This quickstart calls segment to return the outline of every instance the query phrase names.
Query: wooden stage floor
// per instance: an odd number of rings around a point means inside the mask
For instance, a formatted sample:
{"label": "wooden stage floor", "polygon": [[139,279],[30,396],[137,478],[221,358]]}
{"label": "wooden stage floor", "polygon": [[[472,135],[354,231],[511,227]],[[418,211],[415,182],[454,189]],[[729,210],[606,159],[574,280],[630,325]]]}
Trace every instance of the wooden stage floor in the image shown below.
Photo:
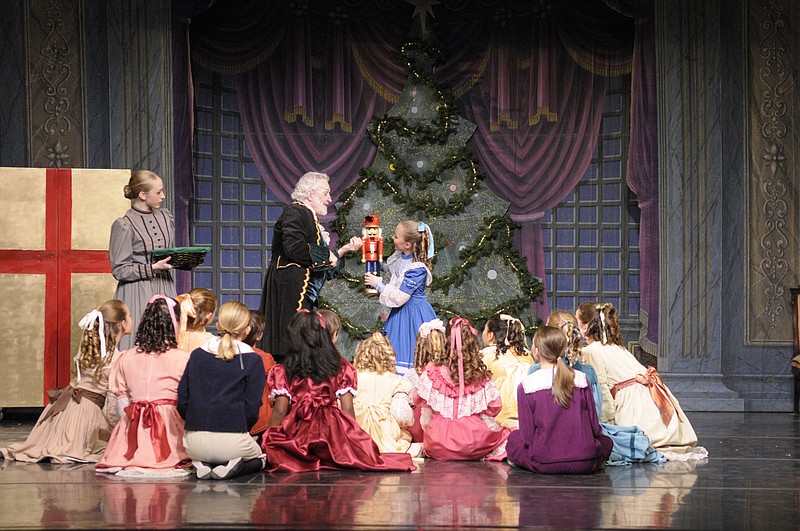
{"label": "wooden stage floor", "polygon": [[[710,451],[708,460],[692,465],[677,463],[612,467],[590,476],[542,476],[495,463],[423,461],[414,473],[327,472],[296,474],[257,474],[226,481],[199,481],[195,478],[148,480],[96,476],[92,465],[29,464],[0,460],[0,529],[78,528],[83,529],[157,528],[242,529],[246,528],[359,529],[523,528],[642,529],[800,529],[800,423],[794,414],[693,413],[688,413],[702,445]],[[0,447],[24,439],[35,421],[36,411],[6,410],[0,425]]]}

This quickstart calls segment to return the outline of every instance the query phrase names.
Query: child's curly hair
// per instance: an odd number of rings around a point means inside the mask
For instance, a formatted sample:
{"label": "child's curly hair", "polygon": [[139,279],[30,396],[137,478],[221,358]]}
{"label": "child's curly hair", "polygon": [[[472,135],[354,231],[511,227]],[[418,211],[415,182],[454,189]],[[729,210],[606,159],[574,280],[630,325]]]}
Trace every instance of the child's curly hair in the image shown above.
{"label": "child's curly hair", "polygon": [[573,366],[577,362],[582,361],[582,345],[583,339],[578,326],[576,317],[572,314],[564,310],[556,310],[549,315],[545,326],[560,328],[567,338],[567,344],[566,355],[570,365]]}
{"label": "child's curly hair", "polygon": [[[465,318],[458,316],[449,321],[447,329],[447,362],[451,378],[455,383],[459,383],[458,366],[458,347],[454,340],[460,337],[461,343],[461,354],[463,361],[464,381],[467,385],[484,381],[487,377],[491,377],[491,373],[483,362],[476,330],[471,325],[469,321]],[[438,363],[434,360],[435,365],[443,365],[446,363]]]}
{"label": "child's curly hair", "polygon": [[[434,362],[435,365],[442,365],[446,363],[448,358],[447,347],[447,342],[443,331],[437,328],[432,328],[429,330],[423,330],[424,323],[417,335],[414,356],[414,367],[417,373],[421,374],[425,366],[430,362]],[[443,328],[443,323],[440,323]]]}
{"label": "child's curly hair", "polygon": [[415,261],[424,263],[430,270],[432,266],[431,261],[428,257],[428,250],[430,247],[430,237],[427,230],[421,230],[420,227],[425,227],[420,221],[412,220],[403,220],[398,225],[398,235],[404,240],[412,244],[412,253]]}
{"label": "child's curly hair", "polygon": [[368,371],[382,374],[385,372],[395,372],[396,368],[396,355],[388,339],[381,331],[374,332],[367,338],[361,341],[357,346],[353,363],[356,369],[360,371]]}
{"label": "child's curly hair", "polygon": [[498,360],[500,355],[510,351],[514,356],[523,356],[530,355],[530,350],[528,347],[525,334],[525,328],[520,320],[507,314],[498,313],[490,317],[487,321],[486,325],[489,331],[495,336],[496,358]]}
{"label": "child's curly hair", "polygon": [[81,370],[89,371],[94,370],[94,380],[98,380],[102,374],[103,369],[111,362],[116,346],[116,336],[130,312],[127,307],[121,300],[111,299],[96,308],[102,315],[104,323],[104,328],[102,332],[105,336],[106,354],[104,358],[101,348],[99,321],[95,321],[91,328],[83,331],[77,362]]}
{"label": "child's curly hair", "polygon": [[[135,342],[138,352],[158,353],[159,354],[178,347],[175,328],[166,298],[158,298],[147,305],[144,312],[136,334]],[[180,319],[180,305],[173,299],[169,299],[174,302],[174,310],[176,320]]]}

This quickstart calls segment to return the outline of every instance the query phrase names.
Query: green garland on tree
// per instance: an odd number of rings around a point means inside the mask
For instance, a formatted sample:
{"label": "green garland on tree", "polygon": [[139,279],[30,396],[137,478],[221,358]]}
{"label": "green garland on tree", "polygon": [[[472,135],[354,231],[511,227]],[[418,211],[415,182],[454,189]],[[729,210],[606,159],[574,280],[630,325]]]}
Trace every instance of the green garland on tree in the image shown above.
{"label": "green garland on tree", "polygon": [[[400,53],[414,82],[424,85],[435,95],[435,117],[413,124],[402,117],[385,115],[374,118],[367,132],[387,164],[381,168],[363,168],[359,173],[360,179],[344,193],[337,204],[337,217],[333,228],[340,235],[349,233],[347,218],[351,213],[356,198],[363,198],[371,184],[391,198],[409,216],[421,219],[454,216],[464,212],[471,205],[484,177],[479,171],[467,146],[449,146],[450,153],[424,172],[417,172],[397,150],[396,142],[398,138],[416,146],[447,145],[449,139],[459,130],[459,119],[457,107],[451,91],[439,87],[433,78],[432,69],[417,68],[416,63],[439,59],[441,51],[427,43],[409,42],[401,46]],[[519,294],[488,309],[457,308],[432,301],[435,312],[444,318],[462,315],[480,326],[494,313],[522,314],[532,301],[540,297],[543,289],[541,282],[531,275],[524,260],[513,246],[512,231],[520,226],[505,214],[482,218],[484,226],[457,255],[461,263],[445,275],[437,275],[430,286],[431,292],[441,292],[446,298],[450,291],[461,287],[469,275],[469,271],[484,257],[502,258],[514,272],[519,284]],[[442,175],[454,171],[465,180],[461,190],[445,199],[427,191],[433,184],[439,183]],[[354,323],[345,315],[340,315],[343,327],[351,337],[359,337],[383,326],[383,321],[378,317],[374,323]],[[363,278],[345,272],[341,277],[349,290],[362,297],[365,290]],[[385,241],[384,255],[389,256],[394,250],[392,241]],[[320,297],[320,307],[336,310],[325,297]],[[443,242],[442,236],[437,230],[436,241]],[[526,322],[530,329],[538,323]],[[407,193],[403,188],[411,189],[415,193]]]}

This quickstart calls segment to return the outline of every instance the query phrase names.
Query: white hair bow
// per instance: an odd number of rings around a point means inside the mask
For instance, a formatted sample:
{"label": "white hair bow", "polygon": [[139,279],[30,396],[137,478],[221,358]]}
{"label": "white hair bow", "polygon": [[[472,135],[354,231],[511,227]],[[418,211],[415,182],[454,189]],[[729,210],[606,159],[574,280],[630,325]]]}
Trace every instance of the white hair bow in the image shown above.
{"label": "white hair bow", "polygon": [[445,334],[445,330],[446,331],[443,323],[439,318],[426,322],[425,322],[420,326],[418,331],[420,336],[423,338],[427,338],[430,334],[432,330],[438,330]]}
{"label": "white hair bow", "polygon": [[524,337],[525,329],[524,325],[518,318],[505,314],[500,314],[500,318],[502,321],[506,321],[507,328],[504,342],[506,346],[510,346],[509,337],[510,330],[510,326],[512,322],[516,322],[520,325],[522,333]]}

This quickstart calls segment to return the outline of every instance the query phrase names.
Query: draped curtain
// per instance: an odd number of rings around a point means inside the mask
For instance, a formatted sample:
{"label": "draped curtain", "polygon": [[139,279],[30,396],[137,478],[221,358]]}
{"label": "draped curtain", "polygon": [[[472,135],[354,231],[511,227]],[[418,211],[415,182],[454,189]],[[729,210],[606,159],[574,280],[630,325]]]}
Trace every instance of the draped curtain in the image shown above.
{"label": "draped curtain", "polygon": [[637,1],[634,13],[635,31],[631,96],[631,137],[627,173],[627,184],[637,195],[640,211],[640,320],[643,324],[640,334],[640,343],[644,350],[653,355],[657,354],[659,315],[660,251],[659,239],[658,172],[658,138],[655,41],[655,28],[653,2]]}
{"label": "draped curtain", "polygon": [[[496,194],[511,203],[510,216],[523,224],[518,243],[533,275],[545,279],[540,220],[544,212],[561,202],[580,180],[592,158],[603,109],[605,77],[629,73],[634,65],[631,156],[628,181],[642,202],[642,307],[650,316],[657,315],[657,285],[645,295],[646,279],[658,279],[657,235],[657,199],[654,121],[655,111],[652,31],[637,35],[637,55],[633,55],[634,33],[632,0],[562,0],[558,2],[537,2],[533,13],[504,20],[434,20],[437,43],[444,52],[444,62],[434,70],[438,82],[451,89],[458,99],[461,114],[478,125],[471,144],[486,177],[485,184]],[[369,166],[376,152],[365,131],[373,115],[381,115],[397,100],[407,82],[405,66],[394,52],[406,40],[411,21],[363,19],[333,11],[315,22],[303,3],[270,2],[265,9],[261,0],[220,1],[191,21],[188,43],[193,61],[209,70],[236,75],[239,104],[249,151],[269,186],[285,202],[299,174],[312,169],[330,174],[333,200],[357,179],[360,168]],[[636,24],[637,31],[652,29],[652,17]],[[534,307],[540,316],[547,316],[547,300]],[[648,262],[645,252],[657,254]],[[190,76],[183,84],[191,87]]]}
{"label": "draped curtain", "polygon": [[[556,206],[572,191],[590,163],[597,138],[597,132],[603,113],[604,81],[587,72],[571,61],[561,62],[561,53],[555,50],[551,57],[559,68],[559,82],[561,89],[549,95],[547,107],[559,117],[557,121],[539,120],[529,126],[528,119],[536,116],[539,105],[530,98],[522,102],[526,112],[504,112],[496,103],[502,101],[484,82],[466,94],[463,114],[478,125],[478,133],[472,137],[471,144],[487,177],[484,182],[495,194],[511,203],[509,215],[522,225],[519,241],[521,254],[527,258],[529,270],[536,276],[545,279],[545,269],[540,221],[546,211]],[[541,319],[547,317],[546,291],[542,302],[533,307]],[[524,88],[531,80],[527,79],[515,85],[521,90],[514,95],[523,97]],[[514,125],[513,129],[501,124]]]}

